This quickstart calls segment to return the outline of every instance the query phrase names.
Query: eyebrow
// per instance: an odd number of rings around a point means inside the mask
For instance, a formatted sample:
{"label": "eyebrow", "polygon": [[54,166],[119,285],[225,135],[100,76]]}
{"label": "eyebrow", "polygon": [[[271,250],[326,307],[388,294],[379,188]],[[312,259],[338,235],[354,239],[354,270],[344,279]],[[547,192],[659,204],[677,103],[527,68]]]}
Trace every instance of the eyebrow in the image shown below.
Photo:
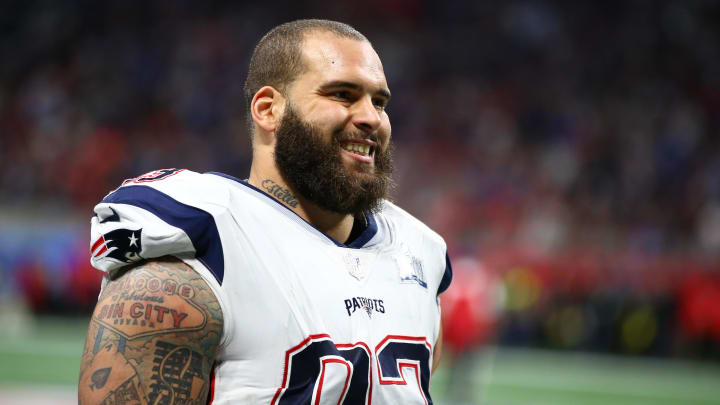
{"label": "eyebrow", "polygon": [[[344,81],[333,81],[323,85],[320,87],[322,90],[326,90],[334,88],[345,88],[354,90],[359,91],[363,91],[364,87],[356,83]],[[380,88],[376,93],[388,100],[391,98],[391,94],[389,90]]]}

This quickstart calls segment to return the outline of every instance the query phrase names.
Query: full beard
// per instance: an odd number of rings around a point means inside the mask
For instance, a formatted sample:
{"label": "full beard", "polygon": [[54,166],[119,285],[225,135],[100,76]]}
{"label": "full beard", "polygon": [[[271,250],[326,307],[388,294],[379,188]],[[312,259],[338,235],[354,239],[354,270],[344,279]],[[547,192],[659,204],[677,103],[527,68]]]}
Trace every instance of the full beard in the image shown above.
{"label": "full beard", "polygon": [[350,134],[341,131],[333,134],[331,142],[324,141],[322,132],[300,118],[292,107],[288,106],[276,132],[275,162],[284,180],[298,193],[304,198],[321,208],[335,213],[350,214],[359,217],[362,213],[377,211],[383,198],[385,198],[393,183],[391,176],[393,168],[391,143],[383,152],[377,144],[374,153],[374,172],[372,166],[355,161],[353,170],[348,170],[343,164],[341,154],[341,141],[351,138]]}

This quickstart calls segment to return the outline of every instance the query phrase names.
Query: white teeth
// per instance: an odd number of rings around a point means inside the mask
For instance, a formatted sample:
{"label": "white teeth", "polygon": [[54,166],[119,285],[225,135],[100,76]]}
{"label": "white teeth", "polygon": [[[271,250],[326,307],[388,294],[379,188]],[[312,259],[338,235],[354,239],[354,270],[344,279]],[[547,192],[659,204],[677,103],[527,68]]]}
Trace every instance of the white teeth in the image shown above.
{"label": "white teeth", "polygon": [[347,150],[354,153],[366,156],[369,155],[370,150],[370,146],[368,145],[359,144],[350,142],[343,145],[342,144],[343,149]]}

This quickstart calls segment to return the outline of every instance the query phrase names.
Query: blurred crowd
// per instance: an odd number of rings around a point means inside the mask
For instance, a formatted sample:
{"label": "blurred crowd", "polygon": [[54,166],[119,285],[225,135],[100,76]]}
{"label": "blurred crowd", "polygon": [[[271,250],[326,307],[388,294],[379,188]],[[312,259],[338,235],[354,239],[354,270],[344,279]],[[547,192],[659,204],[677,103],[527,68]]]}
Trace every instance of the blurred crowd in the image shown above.
{"label": "blurred crowd", "polygon": [[[396,149],[395,201],[445,236],[452,256],[472,261],[503,289],[498,317],[482,315],[500,342],[671,354],[693,341],[699,353],[720,353],[720,285],[720,6],[715,1],[490,2],[395,0],[352,2],[276,2],[271,6],[248,2],[99,2],[10,1],[0,14],[0,204],[6,210],[40,201],[83,213],[123,180],[157,168],[178,167],[246,176],[250,158],[242,89],[252,45],[272,26],[298,17],[336,18],[354,25],[371,40],[381,56],[394,97],[389,107]],[[17,274],[18,262],[5,261],[6,273]]]}

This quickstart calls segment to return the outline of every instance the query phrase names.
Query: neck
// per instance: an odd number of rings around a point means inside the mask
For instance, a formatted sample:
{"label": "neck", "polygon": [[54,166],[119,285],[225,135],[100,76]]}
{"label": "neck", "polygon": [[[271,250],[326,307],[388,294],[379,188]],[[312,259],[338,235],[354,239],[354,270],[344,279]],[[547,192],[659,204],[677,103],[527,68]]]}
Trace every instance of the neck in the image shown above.
{"label": "neck", "polygon": [[294,212],[306,221],[332,238],[343,243],[347,242],[350,236],[354,222],[354,217],[349,214],[341,214],[325,210],[312,203],[301,196],[276,173],[265,172],[253,165],[249,176],[248,183],[258,188],[271,196]]}

